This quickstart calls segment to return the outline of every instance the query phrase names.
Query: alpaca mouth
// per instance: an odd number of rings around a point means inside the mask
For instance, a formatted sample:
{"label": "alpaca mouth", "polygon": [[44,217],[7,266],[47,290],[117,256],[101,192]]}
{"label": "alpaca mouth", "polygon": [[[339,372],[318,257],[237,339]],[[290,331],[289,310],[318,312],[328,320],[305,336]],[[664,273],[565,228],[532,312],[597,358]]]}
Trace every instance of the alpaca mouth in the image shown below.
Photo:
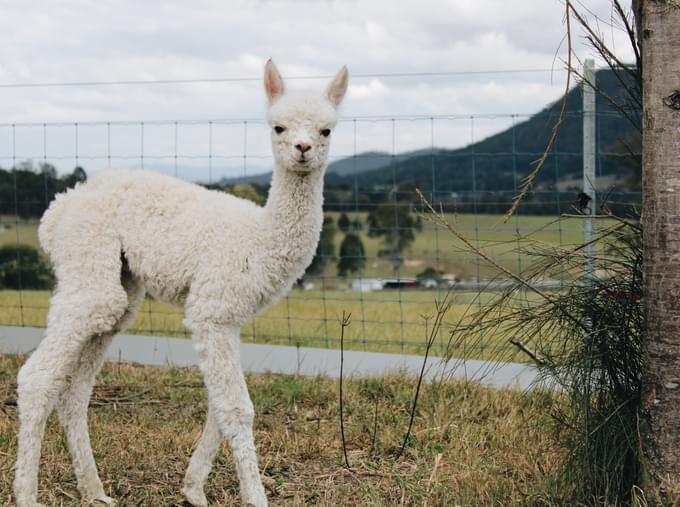
{"label": "alpaca mouth", "polygon": [[309,167],[297,167],[293,169],[293,172],[298,175],[303,175],[303,176],[311,173],[312,169]]}
{"label": "alpaca mouth", "polygon": [[310,164],[310,160],[303,157],[295,160],[296,165],[293,169],[295,173],[301,174],[305,174],[311,172],[313,168],[312,168]]}

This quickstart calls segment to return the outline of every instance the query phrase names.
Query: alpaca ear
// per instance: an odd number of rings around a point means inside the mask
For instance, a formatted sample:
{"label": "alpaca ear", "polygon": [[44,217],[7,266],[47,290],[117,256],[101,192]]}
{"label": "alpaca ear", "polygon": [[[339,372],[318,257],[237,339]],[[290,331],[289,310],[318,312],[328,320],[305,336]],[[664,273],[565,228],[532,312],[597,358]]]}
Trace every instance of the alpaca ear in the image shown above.
{"label": "alpaca ear", "polygon": [[271,104],[284,93],[285,89],[283,80],[277,68],[271,58],[267,62],[265,66],[264,84],[267,97],[270,104]]}
{"label": "alpaca ear", "polygon": [[326,91],[326,95],[329,101],[337,108],[342,101],[346,93],[348,86],[348,80],[349,76],[347,67],[343,66],[328,87]]}

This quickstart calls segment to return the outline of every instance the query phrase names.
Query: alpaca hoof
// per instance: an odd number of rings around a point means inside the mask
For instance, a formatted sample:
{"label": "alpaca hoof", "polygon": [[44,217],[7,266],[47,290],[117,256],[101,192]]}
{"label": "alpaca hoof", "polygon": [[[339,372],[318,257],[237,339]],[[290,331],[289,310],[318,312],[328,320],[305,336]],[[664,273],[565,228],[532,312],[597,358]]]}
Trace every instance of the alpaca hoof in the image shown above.
{"label": "alpaca hoof", "polygon": [[115,507],[116,503],[114,499],[106,495],[102,495],[89,502],[89,505],[96,507],[106,506],[109,507]]}
{"label": "alpaca hoof", "polygon": [[243,505],[246,507],[268,507],[268,502],[266,496],[262,495],[262,496],[259,495],[251,497],[249,500],[243,500]]}
{"label": "alpaca hoof", "polygon": [[185,498],[192,506],[197,507],[207,507],[208,503],[207,499],[203,491],[198,489],[185,486],[181,491]]}
{"label": "alpaca hoof", "polygon": [[39,503],[35,501],[30,501],[32,502],[17,502],[17,507],[47,507],[43,504]]}

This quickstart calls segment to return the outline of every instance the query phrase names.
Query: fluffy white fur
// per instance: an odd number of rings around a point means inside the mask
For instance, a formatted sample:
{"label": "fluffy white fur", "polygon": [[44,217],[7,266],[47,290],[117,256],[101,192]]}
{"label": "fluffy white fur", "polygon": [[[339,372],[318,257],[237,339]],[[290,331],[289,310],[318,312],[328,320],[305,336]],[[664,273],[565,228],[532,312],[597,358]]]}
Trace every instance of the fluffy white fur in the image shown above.
{"label": "fluffy white fur", "polygon": [[185,308],[186,324],[191,330],[208,393],[209,409],[204,431],[188,467],[182,490],[188,501],[197,506],[208,505],[203,489],[223,437],[230,440],[244,503],[259,507],[268,504],[258,470],[252,427],[254,413],[239,361],[240,325],[286,293],[312,260],[322,225],[322,189],[330,139],[329,130],[335,126],[338,107],[346,92],[349,74],[344,66],[323,95],[285,93],[284,83],[271,60],[265,67],[265,88],[269,102],[268,120],[271,126],[275,164],[269,198],[264,206],[152,172],[118,170],[106,172],[56,199],[44,215],[39,230],[40,242],[55,267],[58,284],[51,301],[45,338],[18,374],[18,407],[20,423],[14,491],[18,507],[37,507],[37,480],[41,443],[48,414],[56,407],[66,433],[80,492],[85,501],[115,502],[104,493],[91,450],[87,426],[87,409],[94,381],[112,337],[132,322],[145,293]]}

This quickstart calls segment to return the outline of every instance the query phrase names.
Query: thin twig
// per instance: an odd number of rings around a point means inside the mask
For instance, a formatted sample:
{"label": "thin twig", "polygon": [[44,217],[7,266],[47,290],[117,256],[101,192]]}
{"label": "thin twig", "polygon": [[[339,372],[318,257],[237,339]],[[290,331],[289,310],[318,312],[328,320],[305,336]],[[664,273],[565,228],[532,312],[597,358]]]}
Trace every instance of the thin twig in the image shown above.
{"label": "thin twig", "polygon": [[[641,56],[638,44],[636,31],[625,12],[619,0],[613,0],[613,4],[619,16],[623,23],[630,42],[630,45],[634,52],[638,75],[641,71],[639,64],[641,60]],[[633,23],[635,18],[633,13]]]}
{"label": "thin twig", "polygon": [[[590,331],[586,325],[568,311],[564,309],[560,301],[552,297],[528,281],[532,278],[525,279],[512,272],[499,264],[490,257],[479,248],[474,245],[466,238],[444,217],[443,213],[438,213],[432,206],[419,189],[415,189],[422,203],[430,212],[435,218],[435,222],[444,227],[452,233],[465,244],[468,248],[495,268],[531,291],[538,295],[555,308],[563,315],[585,331],[588,335]],[[582,249],[586,244],[577,247]]]}
{"label": "thin twig", "polygon": [[340,373],[339,394],[340,416],[340,424],[342,444],[343,453],[347,469],[352,469],[348,459],[347,450],[344,427],[344,411],[343,388],[343,377],[344,355],[344,337],[345,329],[350,323],[351,313],[347,314],[343,311],[342,319],[340,323],[341,327],[341,335],[340,340],[341,350]]}
{"label": "thin twig", "polygon": [[506,213],[504,217],[505,223],[514,214],[519,205],[530,190],[535,179],[543,167],[549,155],[552,151],[557,141],[557,135],[562,124],[566,117],[566,113],[571,81],[572,55],[572,43],[570,19],[570,11],[572,8],[570,0],[565,0],[565,7],[566,11],[565,18],[566,22],[567,58],[567,78],[559,116],[553,127],[551,136],[542,156],[535,163],[535,167],[528,176],[525,177],[521,185],[519,194],[513,198],[511,207]]}
{"label": "thin twig", "polygon": [[419,189],[415,190],[424,205],[435,218],[435,222],[443,226],[452,233],[466,245],[471,250],[498,270],[504,273],[516,281],[533,291],[547,301],[552,302],[552,298],[532,285],[527,281],[503,267],[487,255],[479,248],[475,246],[454,227],[450,223],[441,212],[437,212],[432,206]]}
{"label": "thin twig", "polygon": [[547,365],[546,361],[538,356],[536,352],[532,350],[519,340],[513,339],[509,339],[509,343],[513,344],[519,349],[530,357],[534,362],[540,366],[545,366]]}
{"label": "thin twig", "polygon": [[426,348],[414,398],[410,414],[410,418],[408,428],[401,447],[395,458],[397,460],[401,457],[404,451],[411,433],[421,386],[424,375],[428,357],[431,348],[436,338],[444,317],[451,305],[447,300],[449,294],[447,293],[442,301],[436,301],[436,307],[437,313],[430,333],[426,338]]}

